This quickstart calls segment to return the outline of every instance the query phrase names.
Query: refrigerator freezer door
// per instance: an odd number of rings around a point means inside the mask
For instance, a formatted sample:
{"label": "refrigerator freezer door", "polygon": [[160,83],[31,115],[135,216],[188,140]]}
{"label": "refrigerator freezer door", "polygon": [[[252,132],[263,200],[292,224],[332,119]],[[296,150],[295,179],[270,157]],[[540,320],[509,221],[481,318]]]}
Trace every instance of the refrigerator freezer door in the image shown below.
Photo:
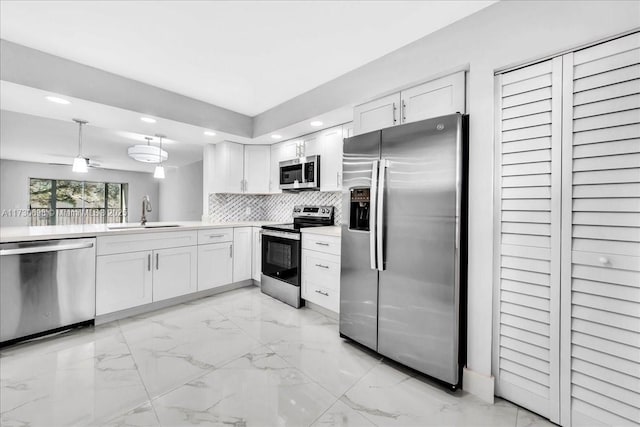
{"label": "refrigerator freezer door", "polygon": [[380,155],[380,132],[374,132],[345,139],[343,155],[343,200],[341,252],[340,334],[374,350],[377,348],[377,335],[378,271],[371,268],[370,232],[349,230],[350,206],[350,190],[354,188],[371,188],[373,167]]}
{"label": "refrigerator freezer door", "polygon": [[381,162],[387,161],[385,192],[379,195],[384,198],[384,241],[385,271],[379,271],[378,352],[392,359],[450,384],[458,384],[458,287],[456,238],[459,173],[458,138],[461,115],[450,115],[382,131]]}

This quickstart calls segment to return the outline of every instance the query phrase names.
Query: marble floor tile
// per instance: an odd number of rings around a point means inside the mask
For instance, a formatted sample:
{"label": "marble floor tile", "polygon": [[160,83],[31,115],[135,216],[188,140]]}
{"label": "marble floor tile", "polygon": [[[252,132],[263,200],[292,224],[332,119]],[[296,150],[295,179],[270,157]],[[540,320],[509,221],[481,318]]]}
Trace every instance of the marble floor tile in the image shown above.
{"label": "marble floor tile", "polygon": [[227,362],[261,345],[256,340],[249,336],[228,320],[224,320],[204,326],[185,327],[177,329],[170,328],[162,321],[156,319],[152,321],[155,325],[146,339],[130,340],[127,330],[123,331],[128,340],[132,355],[136,361],[141,376],[151,398],[157,396],[202,375],[211,370],[216,366]]}
{"label": "marble floor tile", "polygon": [[515,426],[518,407],[503,401],[496,405],[487,404],[464,392],[451,393],[423,379],[414,376],[386,363],[382,363],[375,367],[341,398],[343,402],[377,425],[382,426],[506,426]]}
{"label": "marble floor tile", "polygon": [[554,427],[557,425],[538,415],[528,411],[522,408],[518,408],[516,427]]}
{"label": "marble floor tile", "polygon": [[105,422],[102,426],[107,427],[160,427],[159,421],[155,413],[155,410],[150,402],[145,402],[144,404],[124,414],[116,416],[116,417]]}
{"label": "marble floor tile", "polygon": [[320,386],[312,381],[267,348],[263,347],[238,359],[154,400],[153,404],[162,425],[204,425],[221,426],[225,425],[240,426],[308,426],[335,402],[335,398]]}
{"label": "marble floor tile", "polygon": [[320,418],[313,423],[312,427],[376,427],[373,423],[351,408],[339,399],[335,404],[322,414]]}
{"label": "marble floor tile", "polygon": [[267,344],[270,349],[331,392],[334,396],[339,397],[343,394],[378,363],[381,358],[373,353],[366,352],[345,340],[334,338],[338,335],[337,326],[331,335],[333,339],[327,340],[325,336],[312,335],[291,340],[285,339]]}
{"label": "marble floor tile", "polygon": [[0,426],[164,426],[210,425],[243,427],[290,426],[300,427],[341,426],[465,426],[546,427],[554,424],[499,398],[492,406],[465,392],[452,393],[416,374],[340,338],[336,321],[308,308],[295,309],[261,293],[258,288],[248,287],[95,327],[79,329],[0,350]]}
{"label": "marble floor tile", "polygon": [[[1,425],[6,426],[18,425],[55,426],[91,424],[136,407],[148,399],[147,393],[138,373],[136,365],[126,346],[119,340],[114,340],[117,344],[109,348],[103,345],[95,345],[87,344],[75,347],[81,356],[73,362],[56,363],[55,352],[37,355],[33,358],[26,357],[24,363],[28,366],[33,366],[36,373],[30,375],[26,367],[14,371],[19,361],[14,361],[10,364],[3,364],[0,373],[2,377],[2,388],[0,392]],[[71,348],[66,348],[58,355],[74,359]],[[35,359],[42,363],[49,356],[49,363],[44,370],[42,366],[32,365]],[[92,352],[94,357],[87,357]]]}

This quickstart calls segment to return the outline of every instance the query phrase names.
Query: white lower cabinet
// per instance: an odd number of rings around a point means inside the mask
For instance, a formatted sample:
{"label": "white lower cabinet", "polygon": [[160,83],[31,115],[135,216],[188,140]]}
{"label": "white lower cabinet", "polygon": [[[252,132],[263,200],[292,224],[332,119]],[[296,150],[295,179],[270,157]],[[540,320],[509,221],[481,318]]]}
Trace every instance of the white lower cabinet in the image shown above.
{"label": "white lower cabinet", "polygon": [[238,282],[252,278],[252,227],[239,227],[234,229],[234,234],[232,251],[233,257],[233,282]]}
{"label": "white lower cabinet", "polygon": [[156,250],[154,251],[153,288],[153,301],[159,301],[195,292],[197,285],[197,246],[188,246],[184,247]]}
{"label": "white lower cabinet", "polygon": [[152,267],[152,251],[138,252],[98,256],[96,266],[96,315],[101,315],[122,310],[152,302],[152,282],[153,278]]}
{"label": "white lower cabinet", "polygon": [[262,242],[261,227],[253,227],[252,232],[253,245],[252,250],[252,278],[257,281],[261,281],[261,264],[262,246]]}
{"label": "white lower cabinet", "polygon": [[232,242],[227,242],[202,245],[198,246],[198,291],[214,288],[232,283],[233,279],[233,265]]}
{"label": "white lower cabinet", "polygon": [[[340,257],[338,249],[327,251],[326,247],[336,248],[340,247],[340,238],[332,236],[303,235],[302,266],[302,287],[301,291],[303,299],[323,307],[334,312],[339,312],[340,295]],[[327,242],[331,246],[323,246],[324,251],[322,252],[305,248],[319,240],[319,236],[322,241]]]}
{"label": "white lower cabinet", "polygon": [[254,278],[260,279],[260,227],[230,227],[187,231],[163,232],[104,236],[97,238],[98,253],[96,265],[96,315],[103,315],[147,304]]}

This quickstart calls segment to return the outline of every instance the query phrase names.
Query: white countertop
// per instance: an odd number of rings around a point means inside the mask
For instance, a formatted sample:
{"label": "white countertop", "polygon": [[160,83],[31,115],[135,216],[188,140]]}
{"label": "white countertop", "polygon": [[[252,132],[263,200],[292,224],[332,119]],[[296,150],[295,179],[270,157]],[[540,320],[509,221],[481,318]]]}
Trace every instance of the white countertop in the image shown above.
{"label": "white countertop", "polygon": [[[92,237],[103,235],[116,235],[173,231],[184,231],[204,229],[232,227],[244,227],[248,226],[259,227],[263,225],[282,223],[275,221],[260,221],[222,222],[214,223],[198,221],[176,221],[174,222],[150,222],[146,225],[178,224],[179,227],[140,228],[118,229],[109,229],[109,226],[121,226],[124,224],[98,224],[76,225],[32,226],[26,226],[4,227],[0,228],[0,243],[8,242],[31,241],[53,239]],[[135,223],[128,223],[134,226]]]}
{"label": "white countertop", "polygon": [[300,229],[301,233],[306,234],[312,234],[339,237],[341,236],[341,226],[325,226],[323,227],[308,227]]}

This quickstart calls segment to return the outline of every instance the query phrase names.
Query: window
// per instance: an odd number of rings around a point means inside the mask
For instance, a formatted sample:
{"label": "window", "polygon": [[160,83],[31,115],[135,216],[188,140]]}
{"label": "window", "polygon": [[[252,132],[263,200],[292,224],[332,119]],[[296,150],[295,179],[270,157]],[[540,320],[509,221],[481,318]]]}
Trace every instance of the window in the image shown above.
{"label": "window", "polygon": [[127,216],[126,203],[128,188],[128,183],[113,183],[30,178],[30,195],[31,225],[56,225],[79,224],[90,224],[124,222]]}

